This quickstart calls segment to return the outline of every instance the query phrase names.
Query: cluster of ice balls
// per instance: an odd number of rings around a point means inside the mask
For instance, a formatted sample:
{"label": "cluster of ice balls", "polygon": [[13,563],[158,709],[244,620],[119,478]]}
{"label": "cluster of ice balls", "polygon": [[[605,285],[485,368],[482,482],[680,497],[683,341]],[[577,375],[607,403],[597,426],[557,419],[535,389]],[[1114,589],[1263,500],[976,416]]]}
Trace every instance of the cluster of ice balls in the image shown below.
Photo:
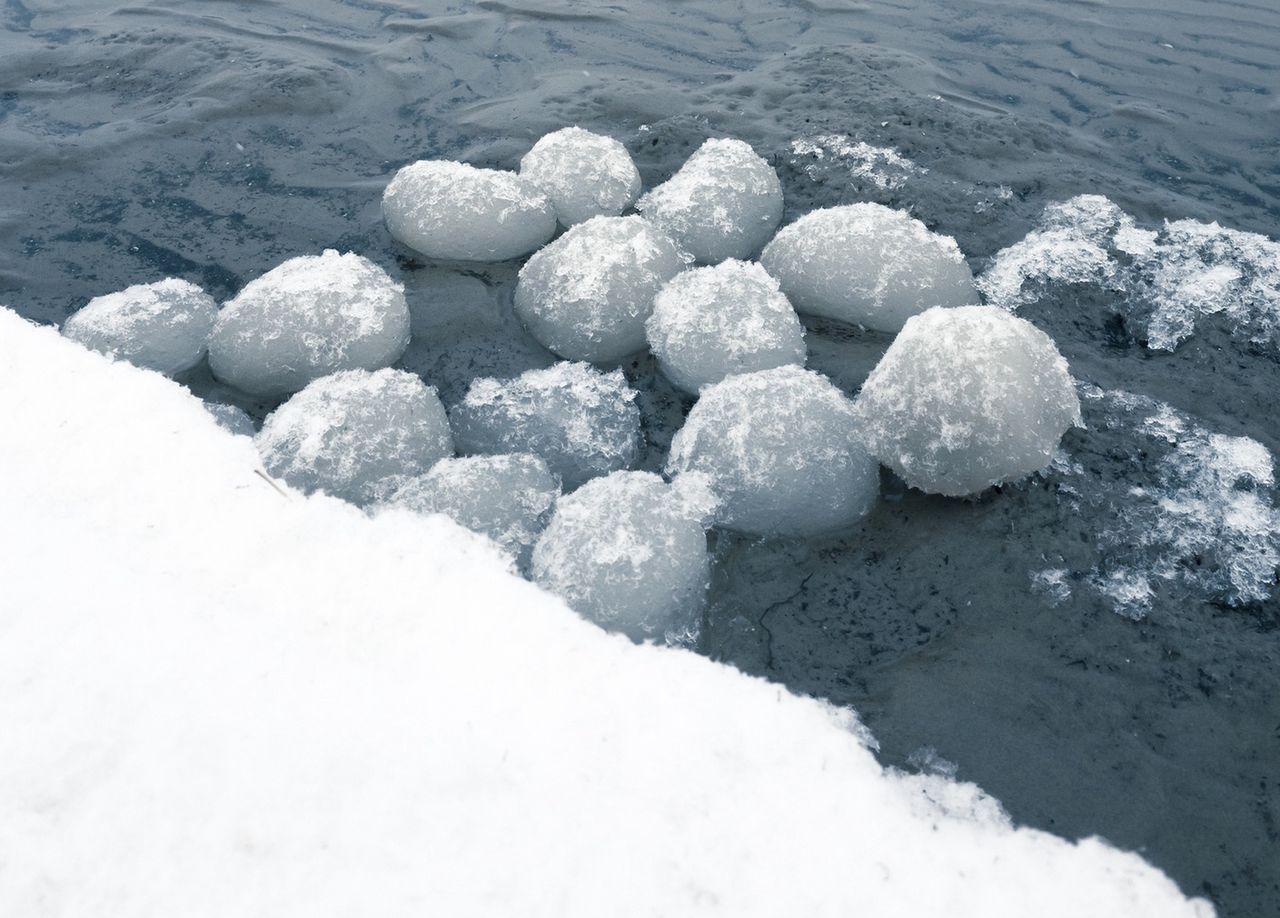
{"label": "cluster of ice balls", "polygon": [[[741,140],[708,140],[669,180],[640,197],[640,177],[624,146],[612,139],[571,127],[543,137],[522,160],[519,174],[442,161],[413,162],[394,175],[381,201],[387,228],[396,240],[433,261],[500,261],[532,254],[519,271],[513,309],[532,336],[564,361],[508,379],[478,378],[451,411],[418,375],[394,368],[412,333],[403,286],[369,259],[333,251],[289,260],[247,285],[221,308],[193,284],[171,280],[99,298],[66,322],[65,333],[91,346],[173,376],[188,372],[205,357],[216,379],[252,396],[283,400],[254,436],[265,470],[304,491],[322,491],[365,506],[442,514],[492,539],[538,582],[598,623],[636,638],[685,641],[696,632],[711,572],[706,532],[715,528],[761,537],[801,538],[849,530],[873,510],[883,464],[923,491],[970,495],[1044,467],[1064,430],[1079,421],[1079,405],[1065,362],[1045,334],[1004,310],[979,305],[972,276],[956,244],[906,214],[873,203],[818,209],[777,232],[783,213],[782,187],[772,167]],[[797,312],[899,333],[855,400],[806,365],[805,333]],[[616,363],[647,347],[670,382],[696,399],[659,475],[636,470],[644,441],[637,396]],[[217,405],[219,424],[250,433],[248,417]]]}

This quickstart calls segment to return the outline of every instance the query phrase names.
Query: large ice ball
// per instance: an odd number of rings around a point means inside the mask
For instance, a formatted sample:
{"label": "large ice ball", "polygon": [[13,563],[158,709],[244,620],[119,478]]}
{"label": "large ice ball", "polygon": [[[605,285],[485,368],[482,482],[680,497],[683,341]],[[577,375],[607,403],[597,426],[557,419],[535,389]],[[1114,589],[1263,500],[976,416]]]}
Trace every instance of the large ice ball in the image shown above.
{"label": "large ice ball", "polygon": [[1080,406],[1066,362],[1049,337],[1028,322],[993,306],[973,306],[956,308],[933,308],[909,320],[865,382],[856,402],[872,453],[914,488],[949,496],[976,494],[993,485],[1019,478],[1047,466],[1064,431],[1080,422]]}
{"label": "large ice ball", "polygon": [[416,375],[393,369],[375,371],[355,370],[340,372],[312,382],[269,415],[254,440],[267,471],[306,493],[319,490],[362,505],[382,496],[390,479],[421,474],[441,459],[454,455],[448,417],[434,389],[424,384]]}
{"label": "large ice ball", "polygon": [[556,215],[550,199],[536,186],[512,172],[478,168],[457,161],[421,161],[410,164],[399,170],[384,191],[382,206],[385,221],[393,238],[431,259],[472,261],[503,261],[524,255],[543,245],[556,231]]}
{"label": "large ice ball", "polygon": [[979,302],[971,272],[953,238],[932,232],[909,214],[870,202],[815,210],[780,230],[761,255],[761,264],[775,276],[798,312],[822,316],[880,331],[896,332],[910,316],[933,306],[960,306]]}
{"label": "large ice ball", "polygon": [[322,255],[291,258],[245,286],[220,312],[209,342],[209,363],[218,380],[257,396],[273,396],[295,392],[316,379],[341,370],[358,369],[374,370],[391,365],[402,355],[410,336],[410,317],[402,286],[370,260],[355,254],[326,250]]}
{"label": "large ice ball", "polygon": [[654,297],[663,284],[686,266],[673,241],[638,216],[623,217],[596,217],[576,226],[531,257],[520,272],[514,296],[515,310],[531,334],[550,350],[567,359],[603,363],[614,362],[645,347],[645,321],[652,311]]}
{"label": "large ice ball", "polygon": [[850,528],[871,509],[879,490],[878,468],[863,442],[852,401],[824,377],[793,365],[730,377],[704,390],[673,440],[667,464],[668,474],[705,473],[722,503],[716,521],[725,528],[766,536],[811,536]]}
{"label": "large ice ball", "polygon": [[669,180],[648,192],[636,203],[640,212],[670,236],[699,262],[713,265],[727,258],[748,258],[758,252],[775,230],[783,214],[783,195],[780,182],[774,169],[745,143],[734,139],[708,139]]}
{"label": "large ice ball", "polygon": [[521,160],[519,174],[546,193],[551,199],[560,223],[567,227],[597,216],[618,216],[633,204],[641,190],[641,179],[632,159],[625,147],[615,139],[590,132],[576,126],[561,129],[543,136]]}
{"label": "large ice ball", "polygon": [[172,278],[149,284],[131,286],[121,291],[97,297],[65,321],[61,333],[87,347],[170,376],[177,375],[196,366],[205,355],[208,340],[218,314],[217,303],[199,287],[186,281]]}
{"label": "large ice ball", "polygon": [[729,259],[716,266],[697,268],[681,273],[664,286],[656,298],[653,313],[646,325],[650,347],[665,375],[678,387],[692,394],[729,376],[787,365],[803,365],[806,358],[804,330],[792,306],[773,278],[758,264]]}

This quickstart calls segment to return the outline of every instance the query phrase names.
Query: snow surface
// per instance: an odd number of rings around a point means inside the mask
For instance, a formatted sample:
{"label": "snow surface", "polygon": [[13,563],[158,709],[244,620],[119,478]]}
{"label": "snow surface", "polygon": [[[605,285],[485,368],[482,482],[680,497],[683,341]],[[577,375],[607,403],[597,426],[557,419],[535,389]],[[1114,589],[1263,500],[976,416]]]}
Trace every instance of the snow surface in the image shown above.
{"label": "snow surface", "polygon": [[544,135],[520,161],[520,175],[545,192],[551,200],[561,224],[568,227],[596,216],[618,216],[634,203],[641,190],[641,178],[630,155],[622,144],[613,138],[595,134],[574,125]]}

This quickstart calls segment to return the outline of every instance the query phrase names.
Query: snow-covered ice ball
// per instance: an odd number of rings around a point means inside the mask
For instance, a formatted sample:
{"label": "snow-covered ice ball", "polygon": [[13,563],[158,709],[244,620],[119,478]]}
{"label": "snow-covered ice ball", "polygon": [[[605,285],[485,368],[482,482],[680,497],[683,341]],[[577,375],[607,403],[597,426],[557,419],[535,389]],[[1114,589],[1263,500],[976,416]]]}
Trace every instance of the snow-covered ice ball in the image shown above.
{"label": "snow-covered ice ball", "polygon": [[296,392],[313,380],[341,370],[358,369],[374,370],[391,365],[401,356],[410,338],[410,317],[402,286],[372,261],[355,254],[326,250],[322,255],[291,258],[248,284],[220,312],[209,342],[209,361],[216,378],[255,396],[272,396]]}
{"label": "snow-covered ice ball", "polygon": [[694,394],[728,376],[787,365],[803,365],[806,358],[804,330],[792,306],[776,282],[759,264],[729,259],[716,266],[697,268],[681,273],[663,287],[655,300],[654,310],[646,325],[650,347],[665,375],[679,388]]}
{"label": "snow-covered ice ball", "polygon": [[381,495],[386,479],[422,474],[441,459],[454,455],[448,417],[434,389],[424,384],[415,374],[384,368],[375,372],[363,370],[343,371],[312,382],[269,415],[254,440],[268,472],[305,492],[318,490],[363,505]]}
{"label": "snow-covered ice ball", "polygon": [[170,278],[155,283],[131,286],[121,291],[97,297],[65,321],[62,333],[89,348],[171,376],[177,375],[196,366],[202,359],[218,313],[216,302],[199,287],[184,280]]}
{"label": "snow-covered ice ball", "polygon": [[576,611],[605,628],[622,632],[636,640],[663,639],[671,643],[687,643],[696,638],[710,573],[703,518],[705,507],[653,473],[620,471],[595,480],[559,500],[551,520],[533,551],[532,576],[538,584],[562,597]]}
{"label": "snow-covered ice ball", "polygon": [[601,363],[614,362],[645,347],[645,322],[652,310],[654,297],[663,284],[687,265],[671,240],[639,216],[622,217],[596,217],[578,225],[531,257],[521,270],[514,296],[514,309],[532,335],[548,349],[567,359]]}
{"label": "snow-covered ice ball", "polygon": [[460,453],[476,454],[533,453],[542,458],[570,491],[588,479],[631,466],[639,456],[640,416],[633,391],[619,369],[605,374],[584,363],[561,362],[544,369],[530,370],[511,380],[475,379],[463,400],[451,410],[451,418]]}
{"label": "snow-covered ice ball", "polygon": [[914,488],[948,496],[974,495],[993,485],[1017,479],[1047,466],[1064,431],[1081,421],[1080,405],[1066,362],[1051,339],[1032,324],[993,306],[969,306],[956,308],[934,308],[909,319],[864,384],[855,404],[873,454]]}
{"label": "snow-covered ice ball", "polygon": [[252,418],[242,409],[230,404],[206,400],[202,403],[208,412],[223,429],[235,435],[254,437],[256,430]]}
{"label": "snow-covered ice ball", "polygon": [[727,258],[747,258],[758,252],[775,230],[783,214],[783,192],[775,170],[746,143],[733,139],[708,139],[669,180],[646,193],[636,205],[644,216],[667,233],[699,262],[714,265]]}
{"label": "snow-covered ice ball", "polygon": [[931,231],[907,213],[873,203],[861,203],[815,210],[783,228],[761,253],[760,263],[775,276],[798,312],[826,317],[880,331],[897,332],[910,316],[934,306],[958,306],[979,303],[971,271],[954,239]]}
{"label": "snow-covered ice ball", "polygon": [[821,375],[794,365],[733,376],[705,389],[672,442],[667,464],[667,474],[704,473],[721,503],[716,524],[741,532],[774,536],[807,536],[833,532],[852,526],[871,509],[879,490],[878,466],[863,443],[852,401]]}
{"label": "snow-covered ice ball", "polygon": [[550,197],[560,223],[567,227],[585,221],[594,216],[617,216],[634,203],[641,190],[641,179],[632,159],[625,147],[615,139],[590,132],[576,126],[561,129],[543,136],[521,160],[519,175],[538,187]]}
{"label": "snow-covered ice ball", "polygon": [[549,197],[542,190],[515,173],[475,167],[454,161],[421,160],[400,169],[385,189],[382,202],[384,218],[392,237],[431,259],[472,261],[502,261],[522,256],[540,247],[554,235],[557,215]]}

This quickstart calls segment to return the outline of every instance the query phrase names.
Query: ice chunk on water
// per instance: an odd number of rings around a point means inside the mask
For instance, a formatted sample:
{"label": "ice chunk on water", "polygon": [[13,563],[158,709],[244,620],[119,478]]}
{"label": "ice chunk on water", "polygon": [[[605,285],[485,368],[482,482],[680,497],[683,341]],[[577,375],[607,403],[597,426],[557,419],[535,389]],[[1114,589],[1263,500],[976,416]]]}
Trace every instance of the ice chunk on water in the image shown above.
{"label": "ice chunk on water", "polygon": [[976,494],[995,484],[1011,481],[1047,466],[1064,431],[1080,422],[1080,406],[1066,362],[1049,337],[1029,323],[988,305],[933,309],[909,319],[864,384],[856,402],[873,454],[915,488],[949,496]]}
{"label": "ice chunk on water", "polygon": [[83,308],[68,318],[62,327],[63,334],[90,348],[170,376],[179,374],[196,366],[203,358],[218,312],[216,302],[199,287],[184,280],[170,278],[151,284],[131,286],[121,291],[94,298]]}
{"label": "ice chunk on water", "polygon": [[514,298],[515,310],[531,334],[548,349],[567,359],[603,363],[614,362],[645,347],[645,321],[652,311],[654,297],[663,284],[687,265],[669,237],[638,216],[621,217],[595,217],[570,229],[560,238],[532,256],[520,272]]}
{"label": "ice chunk on water", "polygon": [[677,476],[696,471],[707,475],[722,504],[716,517],[718,526],[760,535],[805,536],[836,531],[851,526],[869,511],[879,491],[878,467],[863,444],[852,402],[823,376],[793,365],[730,377],[703,390],[681,430],[674,436],[666,471]]}
{"label": "ice chunk on water", "polygon": [[231,433],[237,435],[253,437],[256,431],[255,425],[251,417],[242,409],[230,404],[211,401],[203,401],[206,409],[220,426]]}
{"label": "ice chunk on water", "polygon": [[909,317],[934,306],[957,306],[978,303],[972,275],[954,239],[933,232],[904,212],[871,202],[815,210],[782,229],[761,255],[761,263],[776,278],[798,311],[889,332],[898,331]]}
{"label": "ice chunk on water", "polygon": [[693,269],[680,274],[664,286],[655,300],[654,310],[646,325],[649,344],[664,373],[674,384],[692,394],[731,375],[789,365],[803,365],[806,358],[804,331],[796,314],[777,282],[758,264],[729,259],[716,266]]}
{"label": "ice chunk on water", "polygon": [[272,396],[295,392],[313,380],[343,369],[380,369],[398,360],[409,340],[410,318],[402,287],[375,263],[355,254],[327,250],[321,255],[292,258],[251,282],[221,310],[209,342],[210,367],[220,380],[253,395]]}
{"label": "ice chunk on water", "polygon": [[795,139],[791,144],[791,155],[811,178],[818,179],[823,173],[817,166],[842,166],[853,179],[865,181],[876,188],[886,191],[896,191],[904,187],[911,178],[929,173],[927,169],[919,166],[893,148],[875,146],[862,141],[855,141],[845,135],[825,134]]}
{"label": "ice chunk on water", "polygon": [[556,226],[556,215],[550,199],[536,186],[512,172],[478,168],[460,162],[421,160],[400,169],[385,189],[382,202],[384,218],[392,237],[429,258],[468,261],[501,261],[522,256],[540,247],[553,236]]}
{"label": "ice chunk on water", "polygon": [[727,258],[748,258],[757,253],[773,233],[782,217],[784,196],[775,170],[745,143],[734,139],[708,139],[689,159],[674,176],[643,196],[636,205],[642,214],[666,232],[699,262],[713,265]]}
{"label": "ice chunk on water", "polygon": [[573,609],[608,629],[620,631],[637,640],[664,639],[671,643],[690,643],[696,639],[711,570],[700,509],[684,501],[680,492],[652,473],[622,471],[591,481],[558,502],[554,515],[534,550],[532,569],[535,582],[564,598]]}
{"label": "ice chunk on water", "polygon": [[561,129],[543,136],[521,160],[519,175],[538,187],[550,197],[560,223],[567,227],[597,216],[618,216],[634,203],[641,190],[641,179],[632,159],[625,147],[615,139],[590,132],[576,126]]}
{"label": "ice chunk on water", "polygon": [[312,382],[269,415],[255,441],[267,471],[306,492],[320,490],[361,505],[379,497],[387,478],[422,474],[440,459],[454,455],[448,419],[435,391],[411,373],[390,369],[375,371],[355,370],[340,372]]}
{"label": "ice chunk on water", "polygon": [[475,379],[463,400],[450,413],[460,453],[482,454],[529,452],[540,456],[570,491],[593,477],[629,467],[637,460],[640,435],[640,416],[633,391],[619,369],[605,374],[584,363],[560,362],[548,368],[528,371],[511,380]]}

